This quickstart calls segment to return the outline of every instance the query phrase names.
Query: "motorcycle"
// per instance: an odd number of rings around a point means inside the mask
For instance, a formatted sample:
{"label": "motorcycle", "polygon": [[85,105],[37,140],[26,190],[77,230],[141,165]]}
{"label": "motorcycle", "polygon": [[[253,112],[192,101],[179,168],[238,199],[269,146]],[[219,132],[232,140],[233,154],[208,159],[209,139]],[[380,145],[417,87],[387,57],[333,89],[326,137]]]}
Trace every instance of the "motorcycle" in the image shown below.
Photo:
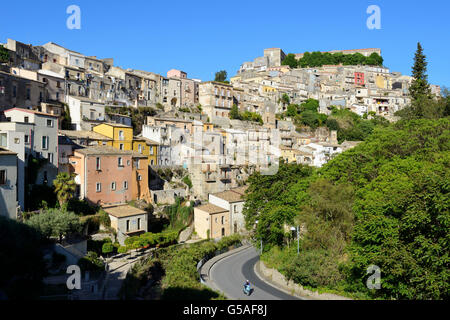
{"label": "motorcycle", "polygon": [[253,289],[249,287],[251,286],[249,285],[245,285],[243,289],[244,294],[248,295],[246,296],[250,296],[250,295],[253,291]]}

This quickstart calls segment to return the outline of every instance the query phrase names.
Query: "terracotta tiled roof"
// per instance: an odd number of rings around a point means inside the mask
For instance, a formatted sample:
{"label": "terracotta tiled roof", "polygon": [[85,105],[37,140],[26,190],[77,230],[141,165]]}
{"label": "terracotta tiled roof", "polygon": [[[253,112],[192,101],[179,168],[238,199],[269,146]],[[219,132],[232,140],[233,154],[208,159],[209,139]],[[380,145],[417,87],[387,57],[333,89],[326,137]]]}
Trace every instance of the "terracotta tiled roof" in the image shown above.
{"label": "terracotta tiled roof", "polygon": [[224,209],[212,204],[208,203],[195,208],[201,210],[210,214],[220,213],[228,211],[229,210]]}
{"label": "terracotta tiled roof", "polygon": [[103,206],[103,210],[110,215],[119,218],[132,216],[146,214],[146,211],[127,205],[115,205],[113,206]]}

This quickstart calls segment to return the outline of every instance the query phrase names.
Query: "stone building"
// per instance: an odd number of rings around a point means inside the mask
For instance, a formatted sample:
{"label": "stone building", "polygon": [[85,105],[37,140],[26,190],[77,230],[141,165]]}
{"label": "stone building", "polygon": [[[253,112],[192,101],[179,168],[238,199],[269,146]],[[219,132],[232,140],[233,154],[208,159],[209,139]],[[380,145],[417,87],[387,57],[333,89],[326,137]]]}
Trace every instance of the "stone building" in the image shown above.
{"label": "stone building", "polygon": [[11,219],[17,219],[18,198],[17,181],[18,183],[17,170],[18,162],[16,153],[0,147],[0,216],[7,217]]}

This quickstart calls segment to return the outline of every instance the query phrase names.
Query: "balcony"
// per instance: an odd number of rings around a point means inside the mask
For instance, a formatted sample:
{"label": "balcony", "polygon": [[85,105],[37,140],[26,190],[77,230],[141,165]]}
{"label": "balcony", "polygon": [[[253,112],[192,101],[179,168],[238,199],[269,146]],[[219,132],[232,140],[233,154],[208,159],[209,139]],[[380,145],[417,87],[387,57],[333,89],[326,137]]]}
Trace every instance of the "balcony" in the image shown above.
{"label": "balcony", "polygon": [[205,173],[205,181],[208,182],[215,182],[217,178],[217,175],[215,174],[211,174]]}
{"label": "balcony", "polygon": [[219,176],[220,180],[223,181],[231,181],[231,173],[229,172],[222,172]]}

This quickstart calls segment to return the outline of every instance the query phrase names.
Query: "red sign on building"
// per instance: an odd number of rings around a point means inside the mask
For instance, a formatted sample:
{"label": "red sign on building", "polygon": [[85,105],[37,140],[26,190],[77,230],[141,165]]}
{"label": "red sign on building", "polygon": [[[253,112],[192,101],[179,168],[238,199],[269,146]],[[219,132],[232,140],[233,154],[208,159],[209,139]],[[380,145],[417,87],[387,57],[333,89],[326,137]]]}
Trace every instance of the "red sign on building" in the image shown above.
{"label": "red sign on building", "polygon": [[358,85],[364,85],[365,83],[364,77],[364,73],[356,72],[355,73],[355,84]]}

